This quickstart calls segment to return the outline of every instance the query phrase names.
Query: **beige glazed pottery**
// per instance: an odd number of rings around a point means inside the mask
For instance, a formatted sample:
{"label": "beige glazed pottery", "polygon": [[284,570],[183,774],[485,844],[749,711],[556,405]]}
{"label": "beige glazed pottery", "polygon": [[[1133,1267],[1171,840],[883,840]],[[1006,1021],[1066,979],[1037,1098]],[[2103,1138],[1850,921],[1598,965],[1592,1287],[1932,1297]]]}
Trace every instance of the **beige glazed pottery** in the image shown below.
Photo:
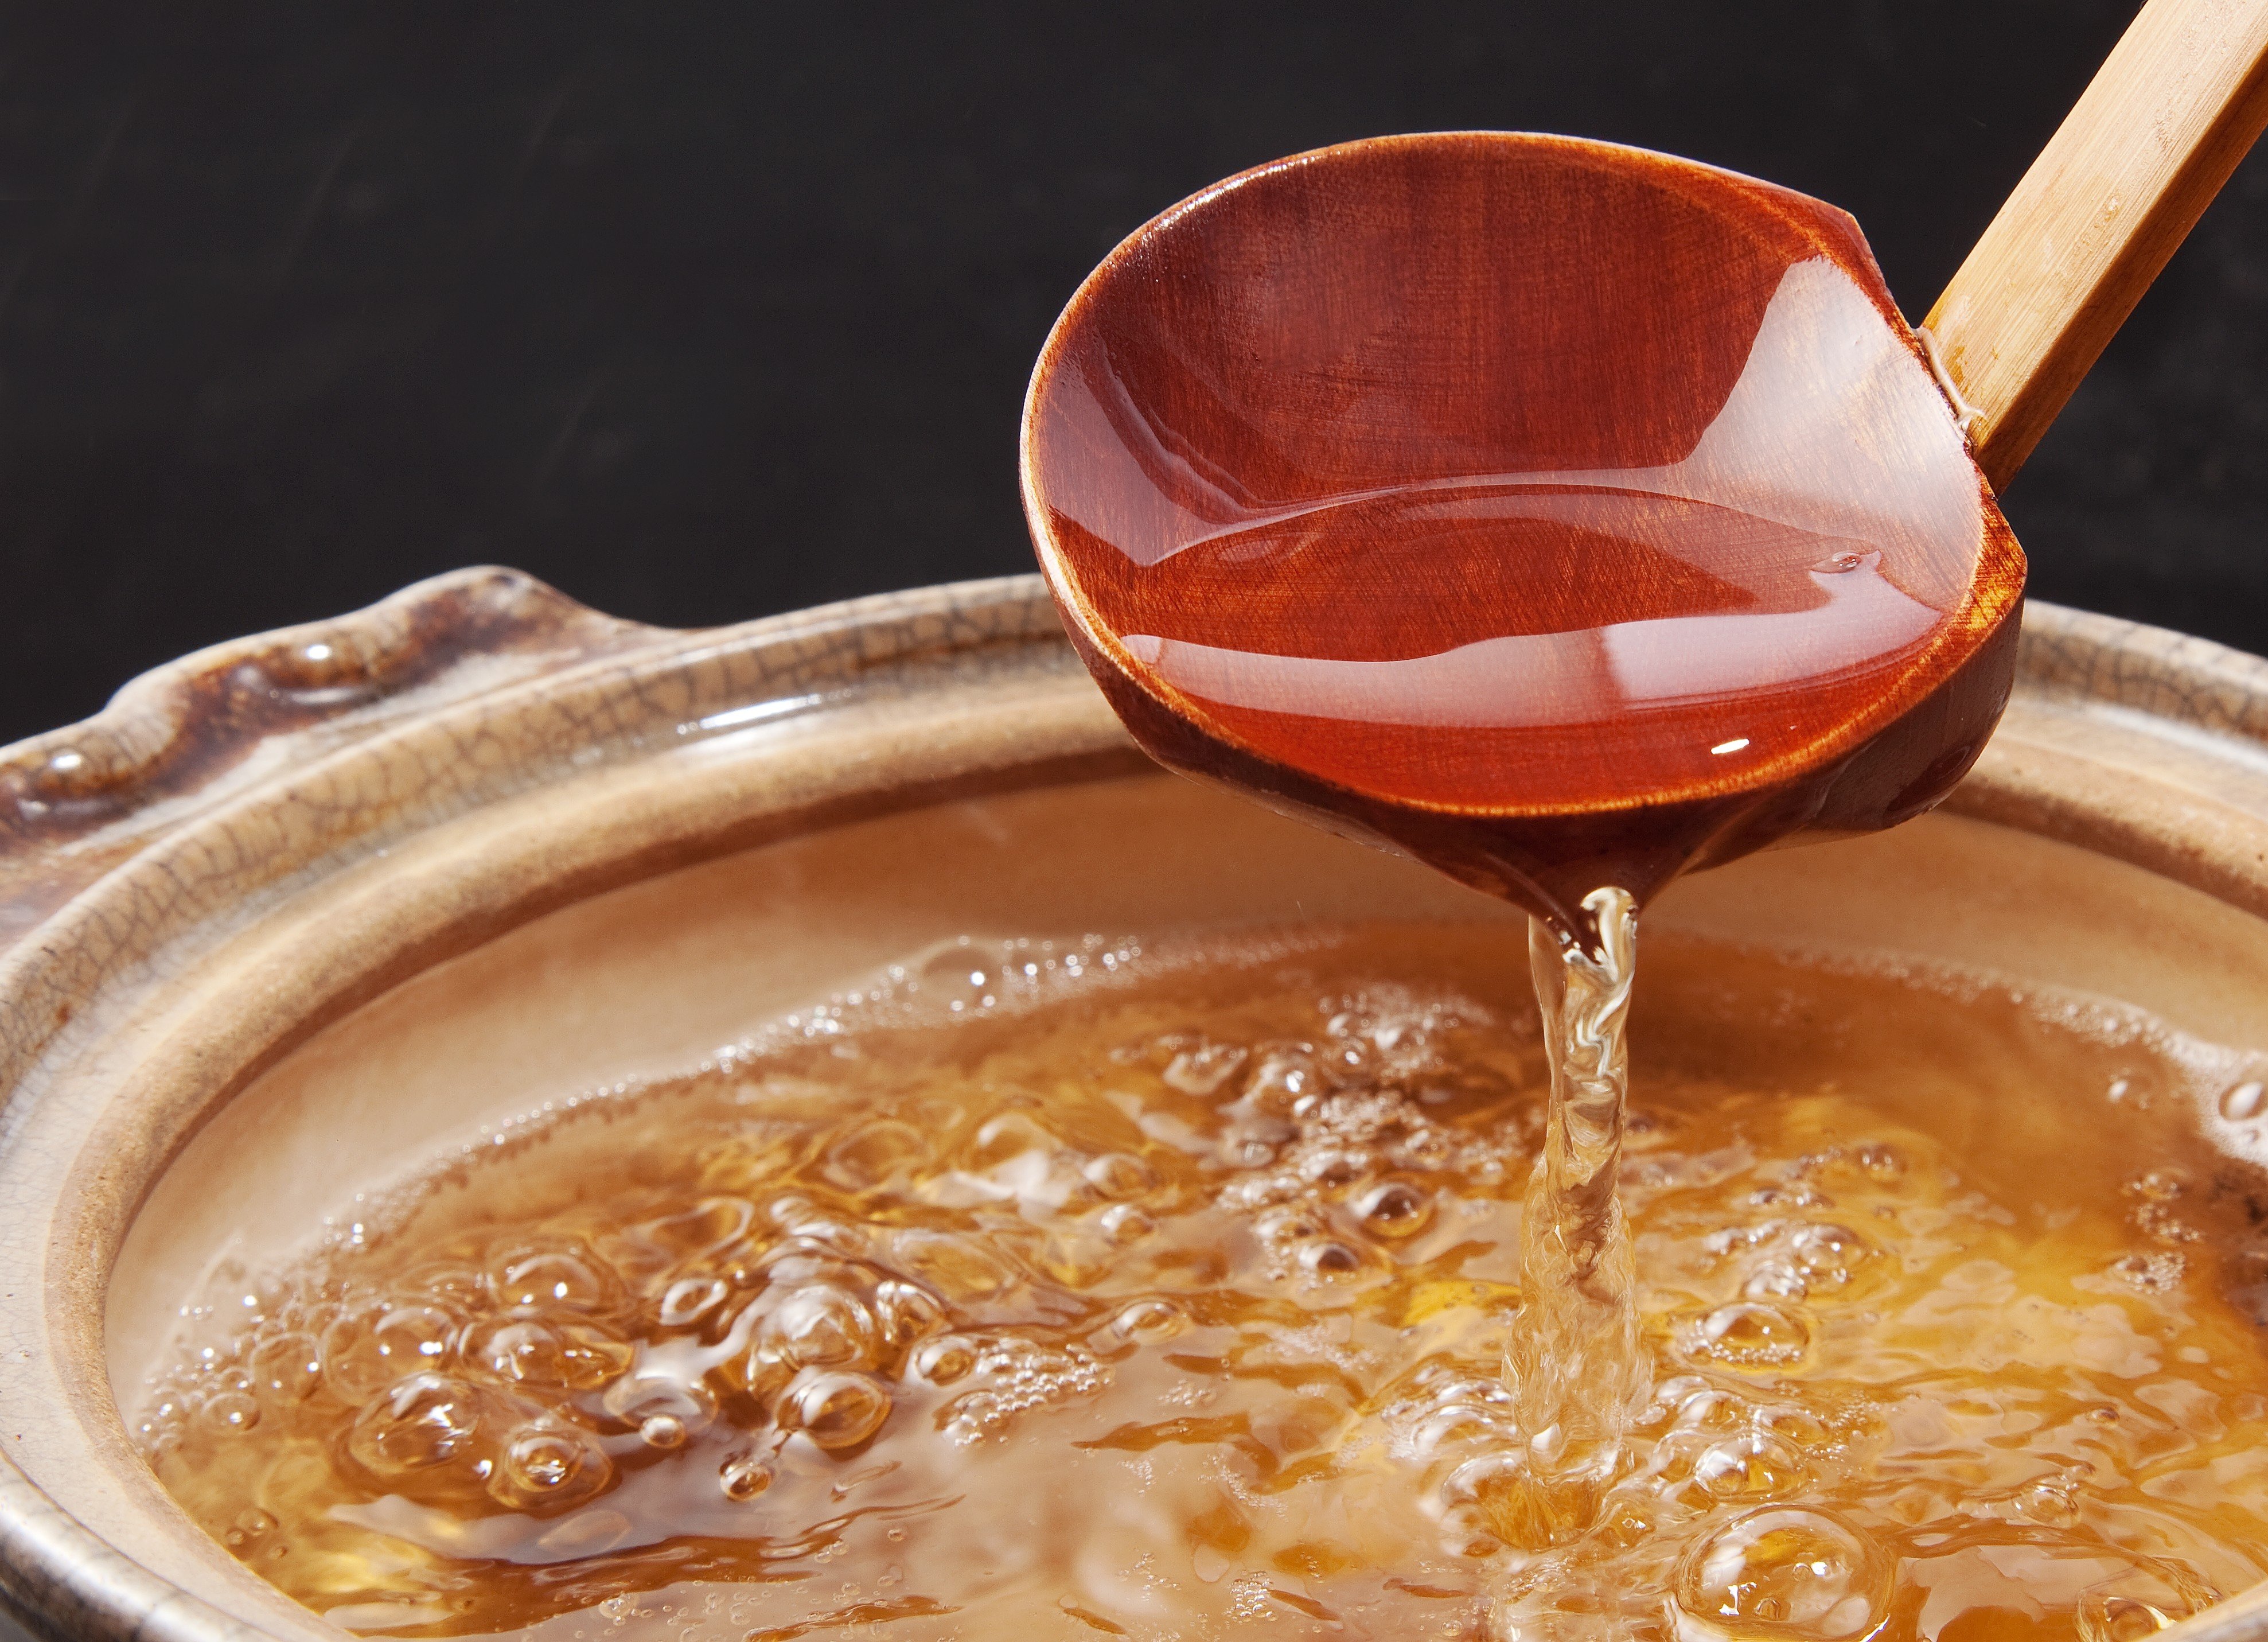
{"label": "beige glazed pottery", "polygon": [[[222,645],[138,680],[98,718],[0,753],[0,1594],[27,1625],[56,1636],[180,1641],[342,1635],[256,1579],[174,1508],[136,1454],[122,1417],[174,1329],[177,1307],[222,1262],[258,1265],[444,1149],[482,1143],[556,1098],[688,1070],[759,1024],[924,945],[960,934],[1154,933],[1312,917],[1513,917],[1424,870],[1152,770],[1131,747],[1065,642],[1036,577],[928,589],[702,633],[666,632],[605,619],[509,571],[444,576],[343,620]],[[1997,740],[1944,810],[1887,836],[1754,858],[1678,886],[1650,919],[1733,939],[1903,954],[2130,1002],[2203,1039],[2268,1053],[2268,664],[2197,640],[2036,603],[2027,614],[2020,687]],[[2268,1600],[2256,1592],[2178,1627],[2185,1637],[2268,1637]]]}

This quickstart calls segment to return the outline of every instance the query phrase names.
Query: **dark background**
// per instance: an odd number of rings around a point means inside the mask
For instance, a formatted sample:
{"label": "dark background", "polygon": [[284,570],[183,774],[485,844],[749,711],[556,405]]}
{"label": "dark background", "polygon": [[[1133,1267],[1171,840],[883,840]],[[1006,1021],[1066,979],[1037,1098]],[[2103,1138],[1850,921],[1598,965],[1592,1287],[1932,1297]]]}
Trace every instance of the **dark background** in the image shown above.
{"label": "dark background", "polygon": [[[2133,12],[2114,0],[1594,4],[1192,5],[498,4],[180,8],[151,4],[0,5],[0,741],[89,713],[128,675],[204,642],[364,604],[414,578],[475,561],[518,564],[608,612],[673,625],[717,623],[869,591],[1029,567],[1014,480],[1014,431],[1027,367],[1063,299],[1116,239],[1176,198],[1227,173],[1299,149],[1377,132],[1455,126],[1545,129],[1647,144],[1775,179],[1854,211],[1909,314],[1918,319]],[[2242,167],[2005,499],[2033,560],[2036,594],[2268,648],[2268,153]]]}

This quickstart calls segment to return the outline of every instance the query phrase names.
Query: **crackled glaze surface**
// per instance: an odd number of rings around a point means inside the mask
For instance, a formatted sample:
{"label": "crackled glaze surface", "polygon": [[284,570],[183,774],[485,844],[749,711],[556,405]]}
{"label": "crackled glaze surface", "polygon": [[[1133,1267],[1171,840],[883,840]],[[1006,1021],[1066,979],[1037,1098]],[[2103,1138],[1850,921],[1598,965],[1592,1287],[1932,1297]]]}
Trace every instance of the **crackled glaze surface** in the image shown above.
{"label": "crackled glaze surface", "polygon": [[608,654],[650,633],[598,615],[514,571],[466,571],[419,585],[345,620],[315,623],[216,646],[132,681],[98,718],[0,752],[0,947],[140,844],[193,814],[208,811],[289,764],[318,756],[427,705]]}
{"label": "crackled glaze surface", "polygon": [[[239,1571],[161,1495],[125,1441],[108,1386],[106,1287],[128,1226],[166,1168],[235,1096],[327,1025],[453,955],[504,947],[548,913],[682,865],[940,801],[1032,788],[1063,793],[1145,768],[1068,647],[1035,577],[932,590],[703,633],[665,633],[606,621],[508,571],[446,577],[342,622],[222,647],[138,682],[98,720],[0,752],[0,901],[10,920],[0,970],[0,1329],[12,1357],[0,1402],[0,1589],[45,1627],[79,1635],[191,1640],[334,1634]],[[2234,1020],[2248,1006],[2250,916],[2268,914],[2268,664],[2158,631],[2036,606],[2029,615],[2019,693],[2000,733],[1948,807],[2093,852],[2119,897],[2052,908],[2055,939],[2116,985],[2127,926],[2146,915],[2221,968],[2220,1010]],[[1976,948],[2021,959],[2027,913],[2001,860],[2027,845],[1997,828],[1922,826],[1863,844],[1883,872],[1928,874],[1977,902]],[[1859,858],[1822,850],[1767,857],[1694,880],[1687,916],[1734,930],[1763,883],[1800,898]],[[2192,1635],[2263,1635],[2244,1598],[2196,1623]]]}

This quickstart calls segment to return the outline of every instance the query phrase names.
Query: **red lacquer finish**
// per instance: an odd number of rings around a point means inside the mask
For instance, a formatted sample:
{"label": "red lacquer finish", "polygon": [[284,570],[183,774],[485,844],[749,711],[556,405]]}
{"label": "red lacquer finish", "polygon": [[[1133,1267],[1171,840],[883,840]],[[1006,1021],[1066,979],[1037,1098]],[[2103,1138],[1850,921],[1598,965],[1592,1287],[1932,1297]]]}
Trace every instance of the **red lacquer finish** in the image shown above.
{"label": "red lacquer finish", "polygon": [[1236,177],[1167,212],[1119,247],[1072,298],[1038,363],[1023,429],[1025,501],[1042,561],[1077,643],[1134,733],[1160,759],[1381,838],[1572,928],[1585,893],[1616,882],[1645,898],[1678,872],[1808,831],[1878,828],[1929,807],[1964,773],[1998,716],[2010,681],[2024,562],[1857,229],[1845,214],[1792,192],[1672,158],[1574,139],[1471,133],[1379,139],[1304,155]]}

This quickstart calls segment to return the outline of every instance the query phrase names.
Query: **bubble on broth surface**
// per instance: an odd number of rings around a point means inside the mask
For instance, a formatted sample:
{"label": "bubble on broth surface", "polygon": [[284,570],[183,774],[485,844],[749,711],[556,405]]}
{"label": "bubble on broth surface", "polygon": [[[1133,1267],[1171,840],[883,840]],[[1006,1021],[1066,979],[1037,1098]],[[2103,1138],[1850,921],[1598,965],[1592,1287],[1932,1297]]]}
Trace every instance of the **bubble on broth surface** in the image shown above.
{"label": "bubble on broth surface", "polygon": [[563,1420],[539,1417],[511,1435],[489,1485],[489,1493],[499,1502],[518,1510],[560,1511],[604,1492],[615,1481],[614,1463],[592,1433]]}
{"label": "bubble on broth surface", "polygon": [[1707,1493],[1719,1500],[1753,1500],[1783,1497],[1799,1491],[1808,1479],[1808,1469],[1793,1444],[1765,1432],[1752,1432],[1713,1445],[1703,1452],[1693,1466],[1694,1481]]}
{"label": "bubble on broth surface", "polygon": [[352,1308],[335,1321],[321,1336],[320,1355],[324,1384],[342,1400],[356,1402],[416,1371],[445,1367],[453,1354],[460,1322],[453,1314],[435,1305],[398,1304],[379,1300]]}
{"label": "bubble on broth surface", "polygon": [[745,1502],[755,1498],[770,1487],[772,1480],[771,1469],[757,1456],[740,1454],[727,1459],[719,1466],[719,1486],[725,1498],[735,1502]]}
{"label": "bubble on broth surface", "polygon": [[1801,1361],[1810,1347],[1810,1328],[1798,1312],[1785,1305],[1758,1300],[1745,1300],[1719,1307],[1683,1322],[1676,1331],[1681,1350],[1690,1358],[1745,1369],[1786,1368]]}
{"label": "bubble on broth surface", "polygon": [[1189,1327],[1189,1317],[1180,1306],[1163,1299],[1150,1298],[1135,1300],[1120,1310],[1111,1321],[1111,1331],[1119,1337],[1131,1341],[1154,1343],[1170,1339]]}
{"label": "bubble on broth surface", "polygon": [[887,1388],[873,1377],[861,1373],[821,1373],[803,1375],[791,1387],[779,1412],[781,1426],[801,1432],[821,1447],[831,1451],[855,1447],[873,1435],[889,1417],[893,1403]]}
{"label": "bubble on broth surface", "polygon": [[1765,1636],[1833,1642],[1866,1636],[1881,1624],[1892,1587],[1888,1560],[1869,1537],[1832,1513],[1811,1509],[1782,1508],[1758,1511],[1727,1522],[1697,1543],[1685,1558],[1675,1589],[1683,1634],[1689,1627],[1702,1636]]}
{"label": "bubble on broth surface", "polygon": [[585,1389],[602,1388],[627,1369],[635,1356],[634,1348],[594,1329],[571,1322],[556,1323],[519,1315],[485,1319],[467,1328],[460,1358],[467,1372],[501,1384],[525,1384],[534,1387]]}
{"label": "bubble on broth surface", "polygon": [[2161,1630],[2196,1614],[2218,1599],[2220,1594],[2188,1570],[2171,1563],[2151,1558],[2086,1589],[2079,1602],[2078,1632],[2083,1642],[2140,1642]]}
{"label": "bubble on broth surface", "polygon": [[467,1383],[439,1373],[423,1373],[405,1377],[366,1404],[356,1417],[347,1437],[347,1451],[364,1471],[387,1480],[442,1465],[466,1455],[481,1430],[482,1413],[476,1395]]}
{"label": "bubble on broth surface", "polygon": [[219,1392],[207,1398],[200,1407],[200,1417],[208,1426],[225,1432],[248,1431],[259,1424],[261,1410],[257,1400],[245,1391],[231,1389]]}
{"label": "bubble on broth surface", "polygon": [[313,1393],[321,1381],[322,1364],[320,1344],[312,1336],[297,1331],[266,1336],[256,1342],[249,1357],[256,1395],[282,1407],[297,1403]]}
{"label": "bubble on broth surface", "polygon": [[1432,1218],[1433,1205],[1429,1195],[1419,1186],[1403,1180],[1388,1180],[1366,1190],[1354,1205],[1364,1229],[1374,1236],[1398,1241],[1424,1231]]}
{"label": "bubble on broth surface", "polygon": [[1788,1240],[1791,1263],[1804,1280],[1807,1292],[1816,1289],[1838,1290],[1847,1286],[1874,1252],[1864,1237],[1847,1227],[1837,1225],[1812,1224],[1796,1230]]}
{"label": "bubble on broth surface", "polygon": [[[1957,980],[1873,976],[1649,937],[1624,1197],[1637,1240],[1644,1379],[1619,1447],[1522,1426],[1506,1358],[1524,1312],[1519,1204],[1536,1145],[1544,1067],[1524,974],[1501,929],[1425,925],[1190,946],[1099,939],[951,942],[761,1031],[693,1079],[577,1106],[409,1191],[294,1270],[228,1274],[225,1326],[188,1336],[136,1426],[165,1484],[246,1565],[349,1629],[705,1642],[866,1628],[886,1635],[1211,1635],[1263,1626],[1353,1636],[1960,1638],[1977,1627],[2112,1642],[2268,1573],[2268,1379],[2258,1345],[2268,1246],[2253,1229],[2260,1178],[2198,1138],[2251,1061],[2108,1012]],[[2072,1118],[2068,1091],[2127,1089]]]}

